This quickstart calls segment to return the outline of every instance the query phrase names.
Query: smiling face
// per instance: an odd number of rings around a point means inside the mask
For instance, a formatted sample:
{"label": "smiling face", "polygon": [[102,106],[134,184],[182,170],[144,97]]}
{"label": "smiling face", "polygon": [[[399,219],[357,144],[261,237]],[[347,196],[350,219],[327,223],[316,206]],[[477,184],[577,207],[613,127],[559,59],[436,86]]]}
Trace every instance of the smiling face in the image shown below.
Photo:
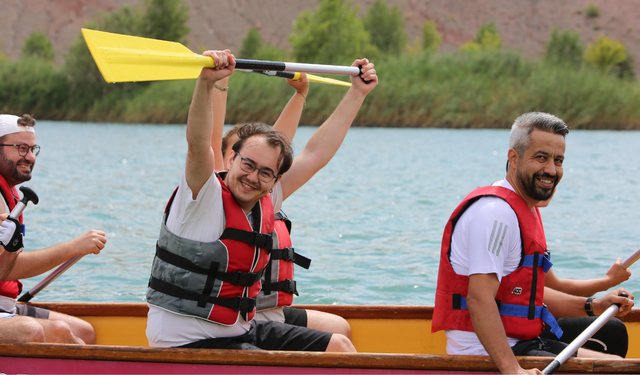
{"label": "smiling face", "polygon": [[[12,146],[2,146],[0,149],[0,173],[5,179],[11,187],[30,180],[32,176],[31,173],[34,167],[36,160],[36,156],[30,151],[24,156],[19,156],[18,147]],[[35,146],[36,142],[35,133],[29,132],[19,132],[11,134],[5,135],[1,143],[6,144],[26,144],[30,146]]]}
{"label": "smiling face", "polygon": [[513,149],[509,150],[510,169],[508,173],[507,178],[518,194],[532,207],[545,200],[551,198],[563,175],[563,165],[565,149],[565,138],[561,135],[535,129],[529,136],[531,143],[521,156]]}
{"label": "smiling face", "polygon": [[[268,183],[261,182],[258,176],[259,171],[257,169],[250,173],[244,172],[241,168],[241,160],[240,156],[236,155],[227,161],[227,166],[228,172],[224,181],[237,202],[247,214],[251,210],[258,200],[267,195],[279,179],[277,178]],[[260,170],[269,169],[276,174],[278,173],[278,160],[280,156],[280,149],[272,147],[260,136],[256,136],[247,139],[239,151],[243,158],[251,160]]]}

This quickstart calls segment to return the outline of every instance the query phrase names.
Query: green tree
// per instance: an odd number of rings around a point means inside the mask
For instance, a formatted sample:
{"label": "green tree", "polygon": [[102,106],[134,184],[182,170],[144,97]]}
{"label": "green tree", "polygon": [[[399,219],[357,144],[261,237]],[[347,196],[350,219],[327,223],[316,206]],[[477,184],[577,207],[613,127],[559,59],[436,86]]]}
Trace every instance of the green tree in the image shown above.
{"label": "green tree", "polygon": [[[81,34],[77,38],[69,47],[63,66],[63,70],[69,81],[70,86],[71,106],[79,111],[86,111],[92,106],[95,100],[110,92],[133,90],[133,84],[106,85],[91,55]],[[86,28],[128,35],[141,35],[143,29],[142,16],[142,11],[136,7],[123,6],[120,10],[104,15],[100,21],[90,21],[85,24]]]}
{"label": "green tree", "polygon": [[29,36],[25,41],[22,47],[22,57],[27,58],[31,57],[38,58],[45,61],[51,61],[55,58],[55,54],[52,43],[49,39],[46,34],[39,32],[32,32]]}
{"label": "green tree", "polygon": [[376,52],[376,48],[370,44],[370,37],[361,21],[357,19],[357,7],[353,6],[351,2],[345,4],[343,0],[321,0],[318,8],[313,12],[307,10],[301,13],[293,24],[293,31],[289,38],[290,43],[293,48],[294,60],[302,62],[336,64],[350,64],[355,57],[370,56]]}
{"label": "green tree", "polygon": [[[7,60],[7,58],[5,54],[0,50],[0,62]],[[0,47],[2,46],[2,42],[0,39]]]}
{"label": "green tree", "polygon": [[460,51],[465,52],[471,52],[483,50],[496,50],[501,48],[502,43],[502,39],[496,29],[493,21],[488,24],[483,24],[480,28],[475,37],[472,41],[468,42],[461,46]]}
{"label": "green tree", "polygon": [[382,53],[389,54],[396,54],[401,52],[407,44],[407,36],[405,30],[405,22],[402,14],[397,4],[390,8],[383,0],[377,0],[370,7],[366,15],[363,19],[364,28],[369,34],[372,42]]}
{"label": "green tree", "polygon": [[259,31],[256,27],[252,27],[247,33],[245,37],[242,42],[242,46],[240,52],[239,57],[247,59],[256,59],[256,55],[259,50],[262,49],[262,39]]}
{"label": "green tree", "polygon": [[477,43],[484,49],[497,49],[501,48],[502,43],[502,39],[496,29],[493,21],[488,24],[483,24],[479,30],[473,42]]}
{"label": "green tree", "polygon": [[599,16],[600,15],[600,11],[596,4],[590,3],[585,10],[586,14],[589,18],[595,18]]}
{"label": "green tree", "polygon": [[189,8],[183,4],[182,0],[145,0],[145,13],[143,17],[144,32],[143,36],[150,38],[177,42],[187,45],[186,38],[191,29],[186,25],[189,19]]}
{"label": "green tree", "polygon": [[437,31],[435,22],[431,21],[425,21],[422,28],[422,44],[423,50],[435,53],[438,49],[442,41],[442,35]]}
{"label": "green tree", "polygon": [[579,33],[576,31],[568,31],[570,30],[559,31],[555,27],[547,44],[544,57],[546,61],[556,64],[567,64],[576,68],[580,66],[583,60],[584,46]]}
{"label": "green tree", "polygon": [[589,45],[584,55],[584,59],[598,69],[605,70],[609,69],[623,62],[627,59],[627,55],[626,48],[620,42],[602,35],[601,35],[594,44]]}
{"label": "green tree", "polygon": [[633,58],[627,51],[626,47],[621,43],[605,36],[601,35],[594,44],[589,45],[583,59],[596,68],[604,71],[608,71],[617,75],[622,78],[634,76],[633,67]]}

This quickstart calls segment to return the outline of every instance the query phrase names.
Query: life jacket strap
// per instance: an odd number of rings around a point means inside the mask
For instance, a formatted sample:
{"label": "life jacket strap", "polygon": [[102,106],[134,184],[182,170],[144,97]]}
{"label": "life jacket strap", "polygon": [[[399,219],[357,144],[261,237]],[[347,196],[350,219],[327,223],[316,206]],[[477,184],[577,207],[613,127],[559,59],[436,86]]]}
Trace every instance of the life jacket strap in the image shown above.
{"label": "life jacket strap", "polygon": [[[563,331],[558,324],[554,316],[548,310],[546,306],[536,306],[535,311],[534,318],[539,318],[550,327],[552,333],[559,339],[563,334]],[[500,303],[499,306],[499,312],[501,316],[519,317],[524,318],[529,318],[529,305],[519,305]],[[460,297],[460,308],[463,309],[468,310],[465,297]]]}
{"label": "life jacket strap", "polygon": [[264,283],[262,288],[265,295],[269,295],[272,292],[276,292],[280,291],[291,294],[296,294],[294,295],[299,296],[297,289],[297,282],[294,280],[287,279],[285,280],[273,283]]}
{"label": "life jacket strap", "polygon": [[[547,273],[552,266],[553,264],[546,255],[544,256],[538,256],[537,266],[542,267],[545,273]],[[533,267],[534,265],[535,255],[526,255],[523,262],[522,266],[525,267]]]}
{"label": "life jacket strap", "polygon": [[[200,301],[201,295],[198,293],[192,292],[163,281],[152,276],[149,282],[149,287],[160,292],[177,298],[195,301]],[[207,302],[216,305],[229,308],[236,311],[239,311],[244,314],[250,313],[254,310],[256,302],[254,298],[242,297],[223,298],[215,297],[208,297]]]}
{"label": "life jacket strap", "polygon": [[292,222],[291,221],[283,211],[279,211],[279,212],[275,214],[275,220],[280,220],[284,221],[286,227],[289,233],[291,233],[292,226]]}
{"label": "life jacket strap", "polygon": [[311,261],[312,260],[296,252],[293,247],[287,247],[283,249],[275,249],[271,250],[271,260],[277,260],[292,261],[297,265],[302,267],[306,269],[309,269]]}
{"label": "life jacket strap", "polygon": [[212,267],[214,264],[216,269],[210,267],[209,269],[199,266],[187,259],[173,253],[157,245],[156,246],[156,256],[165,262],[186,270],[196,273],[212,276],[213,274],[213,279],[217,279],[234,285],[249,287],[253,285],[261,279],[264,270],[258,273],[244,272],[234,272],[228,273],[222,272],[218,272],[219,263],[212,263]]}
{"label": "life jacket strap", "polygon": [[229,239],[244,242],[257,247],[270,250],[273,248],[273,240],[271,234],[268,234],[256,232],[251,232],[235,228],[226,228],[220,238],[220,240]]}

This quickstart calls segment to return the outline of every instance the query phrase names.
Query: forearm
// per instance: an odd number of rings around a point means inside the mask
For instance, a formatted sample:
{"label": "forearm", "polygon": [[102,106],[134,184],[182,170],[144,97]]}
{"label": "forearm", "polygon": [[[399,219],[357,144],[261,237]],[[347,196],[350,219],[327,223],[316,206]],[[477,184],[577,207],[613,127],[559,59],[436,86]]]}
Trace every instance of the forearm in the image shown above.
{"label": "forearm", "polygon": [[603,278],[598,279],[581,280],[563,279],[559,279],[557,284],[551,285],[547,285],[551,288],[558,291],[575,296],[590,296],[598,292],[605,291],[616,285],[610,285],[609,279]]}
{"label": "forearm", "polygon": [[281,113],[273,127],[273,129],[281,131],[291,140],[293,140],[298,127],[302,112],[306,99],[306,94],[297,91],[291,98]]}
{"label": "forearm", "polygon": [[67,260],[77,255],[80,255],[72,245],[72,241],[70,241],[43,249],[32,251],[24,251],[16,258],[13,268],[5,280],[14,280],[31,278],[42,274],[61,264]]}
{"label": "forearm", "polygon": [[545,286],[544,297],[544,302],[548,307],[549,310],[555,318],[585,316],[587,315],[584,307],[586,301],[585,297],[574,296],[546,287]]}
{"label": "forearm", "polygon": [[211,141],[213,130],[213,87],[217,81],[198,79],[195,88],[188,114],[187,129],[187,141],[189,145],[189,151],[198,151],[204,148],[211,147]]}
{"label": "forearm", "polygon": [[[213,91],[213,125],[211,142],[211,146],[214,152],[215,168],[217,170],[221,170],[225,169],[221,147],[224,130],[228,91],[216,88]],[[218,81],[217,85],[224,88],[228,88],[229,76],[223,79]]]}
{"label": "forearm", "polygon": [[366,95],[356,90],[350,89],[332,114],[318,130],[314,134],[307,143],[303,152],[314,155],[315,160],[321,167],[327,164],[337,151],[342,143],[358,112],[364,101]]}

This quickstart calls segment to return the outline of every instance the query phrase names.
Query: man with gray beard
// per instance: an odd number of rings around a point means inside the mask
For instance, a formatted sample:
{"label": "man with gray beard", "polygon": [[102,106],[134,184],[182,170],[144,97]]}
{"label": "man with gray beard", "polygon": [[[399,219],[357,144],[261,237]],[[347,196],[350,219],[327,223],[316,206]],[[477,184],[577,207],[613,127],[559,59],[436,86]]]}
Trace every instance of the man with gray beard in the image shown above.
{"label": "man with gray beard", "polygon": [[[536,369],[524,370],[518,364],[515,355],[551,356],[560,353],[567,345],[559,341],[539,338],[546,323],[557,337],[563,334],[553,317],[587,316],[589,312],[600,315],[613,303],[622,304],[618,316],[624,316],[631,310],[633,295],[621,287],[602,298],[590,300],[585,297],[572,296],[545,287],[545,273],[551,268],[542,223],[537,205],[541,202],[550,199],[562,177],[566,135],[570,130],[561,119],[546,113],[533,112],[524,114],[515,120],[509,137],[508,166],[507,177],[496,186],[481,187],[471,192],[455,210],[445,228],[442,242],[440,264],[432,326],[432,331],[444,330],[447,337],[447,353],[453,355],[490,355],[502,373],[541,373]],[[576,354],[581,357],[617,357],[580,348]],[[629,298],[618,296],[621,292],[627,293]]]}

